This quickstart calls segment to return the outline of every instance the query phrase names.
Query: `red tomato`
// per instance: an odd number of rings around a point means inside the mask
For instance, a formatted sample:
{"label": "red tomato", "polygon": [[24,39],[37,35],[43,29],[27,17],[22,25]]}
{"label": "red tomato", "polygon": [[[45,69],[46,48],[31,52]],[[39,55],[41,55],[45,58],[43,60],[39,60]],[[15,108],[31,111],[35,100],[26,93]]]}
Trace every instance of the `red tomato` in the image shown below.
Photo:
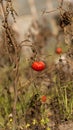
{"label": "red tomato", "polygon": [[46,102],[47,99],[45,95],[44,94],[41,98],[42,102]]}
{"label": "red tomato", "polygon": [[45,63],[41,61],[37,62],[39,61],[34,61],[32,64],[32,68],[37,71],[41,71],[45,69]]}
{"label": "red tomato", "polygon": [[62,52],[62,48],[56,48],[56,52],[57,54],[61,54]]}

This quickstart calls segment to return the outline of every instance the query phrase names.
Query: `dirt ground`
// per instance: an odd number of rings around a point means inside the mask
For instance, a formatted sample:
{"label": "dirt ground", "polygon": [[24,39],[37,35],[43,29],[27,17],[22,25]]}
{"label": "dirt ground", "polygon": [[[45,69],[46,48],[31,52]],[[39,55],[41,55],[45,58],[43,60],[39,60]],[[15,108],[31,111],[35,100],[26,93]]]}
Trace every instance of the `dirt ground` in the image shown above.
{"label": "dirt ground", "polygon": [[59,127],[59,129],[62,130],[73,130],[73,122],[67,122],[69,123],[61,124]]}
{"label": "dirt ground", "polygon": [[55,123],[51,121],[51,124],[50,122],[48,126],[50,127],[50,130],[73,130],[73,121],[64,122],[60,124],[59,123],[56,127],[55,124]]}

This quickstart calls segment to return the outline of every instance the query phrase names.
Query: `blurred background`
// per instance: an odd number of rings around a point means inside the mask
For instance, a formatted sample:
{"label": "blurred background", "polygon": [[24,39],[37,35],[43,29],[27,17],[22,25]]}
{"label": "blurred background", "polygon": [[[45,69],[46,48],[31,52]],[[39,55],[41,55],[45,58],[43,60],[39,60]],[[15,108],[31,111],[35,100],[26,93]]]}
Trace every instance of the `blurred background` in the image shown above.
{"label": "blurred background", "polygon": [[[18,15],[19,16],[15,16],[16,18],[16,22],[14,23],[13,19],[9,14],[9,22],[10,26],[12,29],[15,35],[16,39],[19,44],[25,39],[29,39],[27,37],[30,33],[31,37],[31,45],[33,41],[34,42],[40,43],[36,46],[40,45],[39,46],[39,48],[42,47],[40,55],[44,55],[41,57],[44,57],[49,54],[57,57],[56,53],[55,52],[56,47],[62,47],[64,53],[66,49],[65,42],[71,42],[67,40],[71,38],[69,38],[65,41],[66,34],[65,36],[64,33],[61,27],[60,28],[58,21],[59,23],[60,14],[61,16],[59,7],[61,4],[62,0],[29,0],[13,0],[13,6]],[[23,46],[22,49],[24,53],[25,57],[29,57],[32,55],[32,51],[31,51],[30,47],[27,47]],[[72,0],[64,0],[63,3],[63,8],[68,9],[70,3],[72,6]],[[28,44],[27,42],[26,44]],[[2,30],[2,27],[1,28]],[[1,39],[2,41],[2,38]]]}
{"label": "blurred background", "polygon": [[[66,47],[65,46],[65,40],[64,33],[58,24],[58,19],[57,19],[60,15],[60,10],[58,9],[61,4],[62,0],[30,0],[13,0],[13,6],[18,15],[17,17],[16,15],[16,22],[15,24],[12,17],[9,17],[9,23],[15,34],[17,42],[19,43],[25,39],[27,39],[27,35],[31,34],[32,35],[35,37],[30,39],[32,40],[30,41],[34,42],[38,42],[42,48],[42,53],[39,55],[48,55],[48,53],[53,55],[57,57],[56,53],[55,55],[55,50],[57,46],[63,48],[63,52],[64,52]],[[25,52],[25,57],[30,57],[32,54],[30,47],[23,47],[22,49],[23,51],[21,52]],[[68,6],[72,0],[64,0],[63,5],[64,8],[65,6],[66,10]],[[45,12],[49,12],[50,13],[43,13]],[[50,12],[51,10],[53,12]],[[26,44],[28,44],[27,42]]]}
{"label": "blurred background", "polygon": [[[44,33],[44,31],[46,32],[47,31],[49,33],[51,32],[53,35],[49,36],[48,34],[46,34],[46,38],[47,38],[46,42],[44,42],[44,45],[45,45],[45,43],[46,43],[46,47],[45,46],[43,46],[44,49],[43,49],[43,51],[46,56],[46,51],[48,55],[48,52],[49,52],[49,54],[55,54],[55,48],[56,48],[58,42],[59,44],[58,46],[62,47],[63,46],[65,45],[61,43],[64,43],[64,39],[63,39],[63,33],[61,33],[61,35],[59,36],[59,31],[60,31],[60,28],[57,26],[56,19],[55,19],[56,15],[59,15],[60,12],[59,12],[59,10],[57,9],[60,6],[61,3],[61,0],[57,0],[55,1],[55,0],[14,0],[13,5],[14,5],[14,8],[18,14],[19,16],[19,19],[17,19],[17,25],[14,25],[14,27],[13,27],[15,31],[16,26],[17,26],[17,28],[19,27],[20,28],[19,31],[20,31],[20,35],[19,36],[20,36],[20,39],[19,39],[20,42],[22,40],[23,41],[24,37],[23,37],[24,32],[27,33],[30,27],[31,32],[36,33],[34,35],[36,35],[35,37],[37,38],[37,32],[40,32],[38,30],[41,30],[41,32],[43,32]],[[39,27],[36,27],[36,25],[34,25],[35,27],[31,27],[32,26],[32,23],[37,23],[33,21],[37,21],[38,22],[38,25],[37,26],[39,26],[39,25],[41,26],[40,28]],[[24,50],[26,49],[29,54],[26,54],[26,55],[30,55],[30,53],[31,51],[28,49],[29,47],[27,47],[27,50],[26,47],[23,49]],[[45,13],[43,14],[44,11],[50,12],[49,11],[53,11],[53,12],[50,13]],[[38,41],[43,42],[42,41],[38,39]],[[42,30],[42,28],[45,28]],[[53,11],[54,9],[55,11]],[[46,29],[46,31],[44,29]],[[41,37],[43,37],[43,35]],[[65,3],[66,4],[66,2]],[[20,19],[22,19],[20,20]],[[64,6],[65,6],[65,5]],[[39,29],[38,29],[39,28]],[[42,39],[42,38],[41,38]],[[40,43],[41,44],[41,43]]]}
{"label": "blurred background", "polygon": [[[50,2],[53,4],[53,7],[57,7],[58,3],[58,0],[57,1],[53,0],[14,0],[14,5],[17,11],[20,15],[22,15],[26,14],[24,15],[31,14],[30,4],[28,3],[33,3],[34,2],[38,15],[40,15],[40,14],[42,10],[43,9],[47,8],[47,2]],[[50,3],[48,3],[48,4],[49,4]]]}

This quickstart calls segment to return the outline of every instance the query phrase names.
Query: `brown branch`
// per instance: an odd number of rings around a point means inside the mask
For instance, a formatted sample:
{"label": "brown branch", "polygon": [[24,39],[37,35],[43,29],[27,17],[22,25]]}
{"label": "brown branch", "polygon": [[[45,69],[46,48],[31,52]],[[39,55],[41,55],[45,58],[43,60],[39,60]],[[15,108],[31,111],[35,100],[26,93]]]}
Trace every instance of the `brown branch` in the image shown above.
{"label": "brown branch", "polygon": [[[10,5],[11,4],[6,3],[6,5],[5,7],[2,0],[1,2],[1,7],[3,14],[4,17],[3,18],[4,26],[3,24],[4,29],[5,39],[5,44],[9,58],[12,64],[15,64],[15,68],[13,70],[14,78],[13,82],[14,92],[14,98],[13,113],[13,130],[16,130],[17,126],[16,111],[17,97],[17,88],[19,76],[19,57],[20,59],[19,54],[19,50],[20,52],[18,44],[15,39],[13,34],[11,28],[9,28],[8,21],[7,22],[8,14],[9,14],[8,9]],[[10,48],[11,48],[15,51],[14,52],[10,52]],[[10,11],[12,11],[11,9]]]}

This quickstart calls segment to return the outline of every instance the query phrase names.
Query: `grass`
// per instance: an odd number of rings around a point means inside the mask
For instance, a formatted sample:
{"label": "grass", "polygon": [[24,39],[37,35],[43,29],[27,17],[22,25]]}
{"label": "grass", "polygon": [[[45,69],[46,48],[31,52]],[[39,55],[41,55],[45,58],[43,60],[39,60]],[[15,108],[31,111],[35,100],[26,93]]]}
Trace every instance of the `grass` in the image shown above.
{"label": "grass", "polygon": [[[52,104],[56,105],[56,109],[57,109],[59,115],[60,121],[72,120],[73,118],[73,82],[71,81],[66,82],[64,85],[61,85],[59,79],[53,78],[54,82],[54,84],[52,88],[48,89],[48,94],[46,91],[47,102],[41,106],[41,118],[42,116],[45,123],[47,119],[47,114],[48,114],[50,110],[50,105],[52,100],[54,103]],[[0,127],[3,128],[5,127],[9,129],[10,130],[10,126],[12,129],[12,124],[9,120],[9,116],[11,112],[12,113],[13,106],[13,102],[14,92],[12,86],[11,87],[12,82],[9,77],[10,76],[12,76],[11,71],[12,67],[6,67],[0,71],[1,75],[3,74],[4,75],[0,77],[0,109]],[[19,82],[17,88],[18,86],[18,93],[17,97],[18,97],[16,108],[17,118],[19,126],[23,126],[24,122],[24,116],[29,108],[30,111],[29,103],[30,103],[32,98],[34,94],[39,93],[39,97],[37,98],[41,98],[42,94],[44,94],[40,92],[42,86],[41,85],[39,89],[38,87],[40,86],[36,87],[38,88],[34,87],[34,82],[30,83],[29,84],[29,85],[22,87],[22,83]],[[27,65],[29,66],[29,63],[25,62],[25,66],[23,65],[24,63],[24,59],[22,64],[22,60],[21,59],[20,66],[20,78],[23,83],[28,81],[28,78],[26,77],[25,70],[24,68],[28,68]],[[52,76],[54,77],[55,76],[56,78],[56,75]],[[54,112],[54,107],[53,110]],[[57,83],[56,81],[57,79]],[[37,92],[36,90],[37,88]],[[52,116],[54,116],[53,114]],[[20,119],[21,117],[21,121]],[[36,110],[37,112],[37,109]],[[47,122],[48,124],[48,121]]]}
{"label": "grass", "polygon": [[73,82],[71,81],[68,82],[64,85],[62,86],[59,82],[59,84],[55,86],[56,96],[55,94],[56,97],[58,102],[57,103],[58,107],[59,105],[59,112],[61,117],[61,121],[62,119],[63,121],[73,119]]}

